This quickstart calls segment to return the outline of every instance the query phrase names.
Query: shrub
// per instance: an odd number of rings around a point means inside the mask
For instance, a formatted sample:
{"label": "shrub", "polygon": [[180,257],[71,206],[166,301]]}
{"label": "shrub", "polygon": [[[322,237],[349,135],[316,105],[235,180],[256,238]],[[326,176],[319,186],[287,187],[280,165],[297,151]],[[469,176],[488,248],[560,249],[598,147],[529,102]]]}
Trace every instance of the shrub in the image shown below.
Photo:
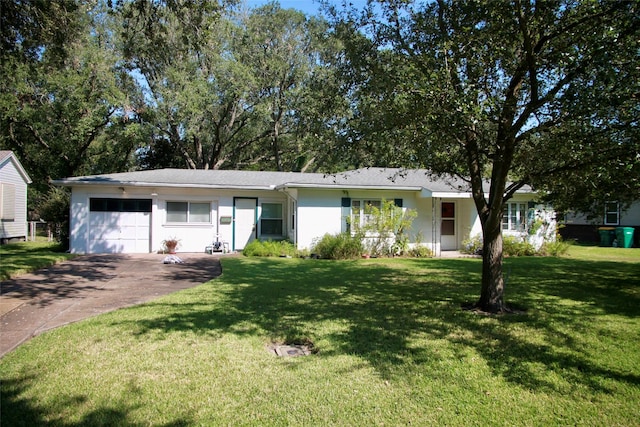
{"label": "shrub", "polygon": [[361,236],[353,236],[349,233],[340,233],[335,235],[326,234],[316,242],[315,240],[312,250],[315,254],[321,258],[328,259],[351,259],[360,257],[363,252],[363,246]]}
{"label": "shrub", "polygon": [[[503,236],[503,256],[532,256],[537,254],[535,247],[527,241],[521,238],[513,236]],[[483,247],[483,241],[482,236],[477,235],[462,242],[462,247],[461,252],[468,254],[481,254]]]}
{"label": "shrub", "polygon": [[531,256],[536,254],[536,249],[532,244],[525,240],[512,236],[503,236],[503,255],[508,256]]}
{"label": "shrub", "polygon": [[363,207],[364,211],[368,218],[365,224],[351,224],[356,233],[357,238],[364,239],[363,244],[367,252],[373,256],[404,255],[408,249],[409,238],[405,233],[410,229],[413,221],[417,217],[417,212],[412,209],[404,209],[395,205],[394,201],[389,201],[383,199],[379,207],[369,205]]}
{"label": "shrub", "polygon": [[294,245],[290,242],[285,240],[281,241],[275,241],[271,240],[263,241],[256,239],[246,245],[242,252],[244,256],[253,257],[271,257],[290,256],[294,256],[296,251]]}
{"label": "shrub", "polygon": [[408,250],[407,253],[409,256],[419,258],[428,258],[433,256],[433,252],[432,251],[429,247],[419,244],[418,244]]}
{"label": "shrub", "polygon": [[571,245],[571,242],[562,240],[558,234],[555,241],[545,241],[539,251],[540,254],[546,256],[555,256],[555,257],[563,255],[567,253]]}
{"label": "shrub", "polygon": [[467,239],[463,240],[462,245],[461,252],[467,254],[473,255],[477,255],[481,253],[483,246],[483,240],[481,235],[476,235]]}

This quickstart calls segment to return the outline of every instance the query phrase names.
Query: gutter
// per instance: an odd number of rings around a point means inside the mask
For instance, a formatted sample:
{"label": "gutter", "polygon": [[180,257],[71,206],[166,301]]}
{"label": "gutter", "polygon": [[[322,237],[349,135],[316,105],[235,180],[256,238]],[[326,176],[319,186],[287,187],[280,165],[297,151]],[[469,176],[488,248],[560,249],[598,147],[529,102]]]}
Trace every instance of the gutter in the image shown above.
{"label": "gutter", "polygon": [[346,190],[351,189],[374,190],[403,191],[419,191],[423,190],[423,187],[409,186],[392,186],[370,185],[359,185],[337,184],[330,185],[306,183],[286,183],[274,187],[278,190],[285,190],[289,188],[302,188],[309,189],[307,188],[326,189],[341,189]]}
{"label": "gutter", "polygon": [[224,185],[212,184],[180,183],[159,183],[131,181],[85,181],[63,180],[52,180],[51,184],[59,186],[72,187],[79,186],[96,186],[96,185],[108,187],[112,186],[115,187],[122,186],[144,188],[151,187],[182,188],[220,189],[247,190],[276,190],[276,185]]}

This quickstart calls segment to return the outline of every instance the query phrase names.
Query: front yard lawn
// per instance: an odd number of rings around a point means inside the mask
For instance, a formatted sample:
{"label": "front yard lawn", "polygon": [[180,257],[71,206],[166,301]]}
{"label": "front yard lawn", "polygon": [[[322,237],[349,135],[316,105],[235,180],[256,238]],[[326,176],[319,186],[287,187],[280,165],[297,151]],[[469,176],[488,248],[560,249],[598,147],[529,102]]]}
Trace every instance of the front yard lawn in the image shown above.
{"label": "front yard lawn", "polygon": [[58,262],[68,259],[74,255],[63,252],[59,244],[50,242],[24,242],[4,245],[0,245],[0,280],[5,280],[18,275],[31,272]]}
{"label": "front yard lawn", "polygon": [[[223,276],[208,283],[141,306],[120,310],[46,333],[30,341],[0,360],[2,425],[314,425],[453,425],[458,426],[637,425],[640,418],[640,259],[636,258],[637,249],[599,249],[608,253],[595,261],[584,248],[573,248],[567,258],[510,258],[505,261],[508,302],[527,309],[525,313],[490,317],[460,309],[461,304],[478,298],[481,263],[476,259],[378,259],[351,261],[239,258],[223,259]],[[316,354],[295,358],[281,358],[268,351],[273,342],[312,342]]]}

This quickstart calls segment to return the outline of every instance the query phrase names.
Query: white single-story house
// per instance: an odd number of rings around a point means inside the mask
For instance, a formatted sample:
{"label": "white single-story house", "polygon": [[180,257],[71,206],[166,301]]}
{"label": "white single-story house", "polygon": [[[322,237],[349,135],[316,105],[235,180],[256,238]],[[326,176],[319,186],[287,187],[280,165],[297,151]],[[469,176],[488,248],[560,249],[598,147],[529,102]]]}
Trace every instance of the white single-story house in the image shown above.
{"label": "white single-story house", "polygon": [[[315,240],[327,233],[334,234],[346,231],[349,223],[366,221],[360,207],[379,204],[381,200],[391,200],[404,210],[411,209],[418,213],[408,234],[411,242],[428,245],[437,256],[442,251],[457,250],[470,235],[481,234],[481,227],[467,182],[454,179],[432,179],[426,170],[404,170],[388,168],[366,168],[335,174],[254,171],[165,169],[65,178],[53,182],[57,185],[70,187],[72,191],[70,213],[70,248],[73,253],[146,253],[161,250],[163,240],[175,237],[180,241],[179,252],[202,252],[215,241],[226,242],[231,251],[241,250],[253,239],[289,239],[299,249],[310,249]],[[529,189],[522,189],[508,204],[503,226],[505,234],[523,232],[528,216],[535,207],[535,194]]]}
{"label": "white single-story house", "polygon": [[27,187],[32,181],[21,164],[12,151],[3,151],[0,151],[0,243],[6,243],[11,241],[26,240],[28,230],[27,223]]}

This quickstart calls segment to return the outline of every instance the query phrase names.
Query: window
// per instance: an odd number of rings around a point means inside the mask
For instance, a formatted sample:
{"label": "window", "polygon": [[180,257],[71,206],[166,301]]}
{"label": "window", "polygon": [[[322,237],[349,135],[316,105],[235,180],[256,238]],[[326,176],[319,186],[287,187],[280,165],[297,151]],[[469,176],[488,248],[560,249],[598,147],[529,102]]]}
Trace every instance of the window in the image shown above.
{"label": "window", "polygon": [[605,202],[605,208],[604,225],[619,225],[619,206],[618,202]]}
{"label": "window", "polygon": [[455,221],[456,215],[455,210],[456,206],[454,202],[442,202],[441,207],[441,236],[456,236],[456,228]]}
{"label": "window", "polygon": [[172,223],[211,223],[211,207],[210,203],[180,202],[167,202],[167,222]]}
{"label": "window", "polygon": [[6,183],[0,183],[0,220],[5,221],[15,221],[15,206],[16,202],[15,189],[15,185]]}
{"label": "window", "polygon": [[517,231],[521,232],[525,231],[526,220],[527,204],[525,203],[507,203],[505,206],[503,216],[503,230],[512,231]]}
{"label": "window", "polygon": [[106,198],[90,198],[90,212],[151,212],[151,199],[128,199]]}
{"label": "window", "polygon": [[356,227],[363,227],[371,223],[375,219],[375,215],[373,215],[374,210],[381,211],[381,200],[368,200],[352,199],[351,204],[351,224]]}
{"label": "window", "polygon": [[283,207],[281,203],[262,203],[262,211],[260,221],[260,231],[263,236],[283,236]]}

